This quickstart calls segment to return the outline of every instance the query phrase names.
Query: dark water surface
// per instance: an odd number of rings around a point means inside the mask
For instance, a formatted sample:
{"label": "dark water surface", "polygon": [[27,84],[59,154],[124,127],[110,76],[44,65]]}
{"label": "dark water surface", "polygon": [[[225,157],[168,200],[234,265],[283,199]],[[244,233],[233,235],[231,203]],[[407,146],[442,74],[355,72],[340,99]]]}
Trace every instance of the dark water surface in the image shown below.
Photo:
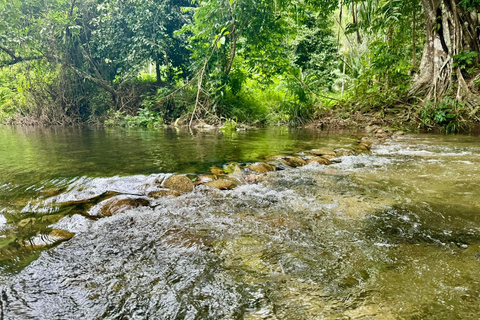
{"label": "dark water surface", "polygon": [[[341,162],[328,166],[314,164],[270,173],[260,183],[243,185],[231,191],[218,191],[205,186],[196,187],[194,192],[175,198],[150,199],[146,196],[155,183],[172,173],[200,173],[229,162],[251,162],[263,160],[270,155],[287,155],[311,149],[356,148],[360,135],[353,133],[333,133],[280,128],[231,133],[186,131],[170,129],[161,131],[34,129],[0,127],[0,307],[2,319],[478,319],[480,306],[480,138],[475,136],[409,135],[373,145],[372,152],[340,157]],[[132,209],[111,217],[100,218],[94,214],[105,199],[113,195],[141,197],[150,201],[150,206]],[[69,241],[48,243],[51,229],[65,230],[75,234]]]}

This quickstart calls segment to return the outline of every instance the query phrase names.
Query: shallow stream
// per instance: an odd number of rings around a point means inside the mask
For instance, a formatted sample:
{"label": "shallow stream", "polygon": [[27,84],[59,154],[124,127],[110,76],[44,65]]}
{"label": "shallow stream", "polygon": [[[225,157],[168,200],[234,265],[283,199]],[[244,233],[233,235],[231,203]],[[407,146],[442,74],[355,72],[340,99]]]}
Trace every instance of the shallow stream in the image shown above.
{"label": "shallow stream", "polygon": [[[291,155],[315,148],[324,149],[354,149],[363,134],[354,132],[323,132],[280,128],[231,133],[186,131],[171,129],[160,131],[88,130],[48,130],[0,127],[0,319],[478,319],[480,310],[480,137],[410,134],[380,143],[374,143],[371,151],[340,157],[337,163],[327,166],[315,164],[268,173],[257,183],[242,185],[232,190],[220,190],[198,185],[193,192],[174,198],[148,199],[151,205],[104,218],[92,214],[99,202],[113,195],[145,197],[155,183],[175,172],[192,176],[229,162],[247,163],[261,161],[272,155]],[[47,237],[53,228],[76,234],[70,240],[49,243]]]}

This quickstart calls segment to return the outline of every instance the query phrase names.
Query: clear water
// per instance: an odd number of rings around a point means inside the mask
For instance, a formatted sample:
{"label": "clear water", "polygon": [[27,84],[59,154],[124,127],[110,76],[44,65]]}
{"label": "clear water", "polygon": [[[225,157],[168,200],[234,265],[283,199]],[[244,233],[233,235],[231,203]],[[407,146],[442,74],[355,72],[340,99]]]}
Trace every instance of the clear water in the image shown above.
{"label": "clear water", "polygon": [[[171,172],[190,173],[207,172],[209,167],[231,161],[246,162],[261,160],[270,155],[289,154],[314,148],[350,148],[358,143],[359,134],[272,129],[226,134],[215,132],[162,131],[40,130],[0,128],[0,234],[1,312],[6,319],[477,319],[480,312],[480,197],[480,138],[473,136],[407,135],[395,141],[374,145],[371,153],[341,157],[342,162],[329,166],[312,165],[272,173],[262,182],[224,192],[198,186],[194,192],[180,197],[151,200],[151,206],[100,219],[88,215],[89,210],[111,193],[144,196],[153,181]],[[35,251],[18,244],[23,240],[48,233],[53,227],[75,232],[73,239]]]}

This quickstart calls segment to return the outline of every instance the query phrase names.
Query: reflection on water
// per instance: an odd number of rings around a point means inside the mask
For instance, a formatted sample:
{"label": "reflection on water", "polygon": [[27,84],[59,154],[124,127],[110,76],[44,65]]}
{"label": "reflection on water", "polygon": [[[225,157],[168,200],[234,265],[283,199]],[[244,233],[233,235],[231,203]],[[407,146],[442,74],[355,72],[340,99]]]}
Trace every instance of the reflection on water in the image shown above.
{"label": "reflection on water", "polygon": [[[359,139],[355,135],[281,130],[262,130],[227,136],[216,133],[198,133],[194,136],[172,130],[154,132],[98,131],[22,132],[0,129],[0,187],[2,283],[1,308],[5,319],[65,319],[70,318],[99,319],[477,319],[480,312],[480,200],[480,142],[476,136],[407,135],[398,140],[375,145],[370,153],[340,157],[341,162],[330,166],[312,165],[269,173],[262,182],[242,186],[230,191],[218,191],[202,185],[192,193],[175,198],[151,199],[150,206],[136,208],[111,217],[100,218],[88,216],[98,203],[114,194],[146,196],[152,183],[169,172],[206,172],[210,166],[232,161],[252,162],[274,154],[289,154],[308,149],[350,147]],[[75,233],[74,238],[42,252],[20,245],[19,237],[31,239],[41,230],[47,234],[53,228]]]}

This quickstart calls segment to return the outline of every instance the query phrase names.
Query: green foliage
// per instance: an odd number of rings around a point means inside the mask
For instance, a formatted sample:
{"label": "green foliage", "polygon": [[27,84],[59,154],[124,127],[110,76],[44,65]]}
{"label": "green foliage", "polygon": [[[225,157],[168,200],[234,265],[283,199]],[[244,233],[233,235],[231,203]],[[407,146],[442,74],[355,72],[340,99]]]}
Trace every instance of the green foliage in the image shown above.
{"label": "green foliage", "polygon": [[474,51],[470,51],[467,50],[463,51],[459,54],[453,56],[454,62],[453,66],[455,67],[459,67],[462,71],[467,69],[467,67],[472,66],[476,61],[477,56],[478,58],[478,53]]}
{"label": "green foliage", "polygon": [[480,6],[480,0],[461,0],[459,3],[459,5],[465,9],[472,9],[476,8]]}
{"label": "green foliage", "polygon": [[[406,101],[414,73],[418,72],[421,51],[425,38],[421,0],[375,0],[341,1],[342,9],[338,10],[339,0],[208,0],[58,0],[45,2],[41,0],[0,1],[0,73],[0,120],[20,115],[36,121],[55,124],[106,121],[105,125],[146,126],[153,127],[172,123],[196,107],[206,117],[259,124],[302,124],[314,117],[321,108],[334,111],[336,102],[321,97],[333,95],[347,100],[341,103],[347,106],[345,116],[352,112],[373,112],[381,117],[399,112],[399,102]],[[444,126],[449,131],[457,130],[461,106],[453,105],[448,99],[434,106],[428,104],[419,115],[424,126]],[[475,76],[479,53],[465,50],[454,56],[454,66],[459,67],[464,75]],[[480,0],[460,0],[457,9],[475,12],[480,6]]]}
{"label": "green foliage", "polygon": [[223,124],[220,130],[224,132],[227,132],[236,131],[237,127],[237,124],[235,120],[231,119],[227,119]]}
{"label": "green foliage", "polygon": [[445,97],[442,102],[435,105],[433,102],[427,102],[420,112],[421,126],[429,130],[435,127],[440,127],[444,129],[447,133],[452,133],[460,131],[462,128],[462,123],[461,114],[463,107],[461,103],[449,97]]}
{"label": "green foliage", "polygon": [[159,127],[164,125],[163,119],[154,111],[148,109],[148,108],[144,107],[139,109],[137,116],[125,116],[125,125],[128,127],[141,127],[154,128]]}

